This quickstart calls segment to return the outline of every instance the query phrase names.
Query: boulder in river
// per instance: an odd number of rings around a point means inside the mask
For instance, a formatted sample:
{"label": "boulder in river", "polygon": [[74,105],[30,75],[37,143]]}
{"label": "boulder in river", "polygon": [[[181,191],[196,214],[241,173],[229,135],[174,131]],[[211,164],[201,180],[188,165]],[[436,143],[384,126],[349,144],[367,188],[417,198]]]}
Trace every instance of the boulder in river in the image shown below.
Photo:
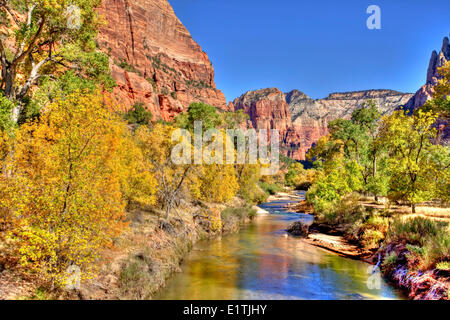
{"label": "boulder in river", "polygon": [[287,232],[291,234],[291,235],[298,236],[306,237],[309,233],[309,226],[300,221],[296,221],[298,222],[295,222],[288,227]]}

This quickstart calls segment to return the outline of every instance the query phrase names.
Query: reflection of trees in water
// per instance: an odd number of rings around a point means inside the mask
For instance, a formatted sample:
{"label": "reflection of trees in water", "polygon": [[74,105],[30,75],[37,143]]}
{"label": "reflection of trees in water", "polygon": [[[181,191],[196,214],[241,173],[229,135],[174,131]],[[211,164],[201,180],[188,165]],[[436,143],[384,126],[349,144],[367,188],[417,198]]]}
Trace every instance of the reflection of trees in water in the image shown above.
{"label": "reflection of trees in water", "polygon": [[366,287],[367,271],[367,264],[337,256],[305,243],[299,239],[288,236],[278,231],[285,229],[287,222],[271,216],[260,218],[253,224],[243,229],[241,233],[226,236],[221,240],[198,243],[183,267],[184,273],[177,275],[170,283],[161,297],[169,299],[225,299],[266,298],[339,299],[355,299],[364,297],[396,297],[389,287],[384,285],[381,291],[371,291]]}

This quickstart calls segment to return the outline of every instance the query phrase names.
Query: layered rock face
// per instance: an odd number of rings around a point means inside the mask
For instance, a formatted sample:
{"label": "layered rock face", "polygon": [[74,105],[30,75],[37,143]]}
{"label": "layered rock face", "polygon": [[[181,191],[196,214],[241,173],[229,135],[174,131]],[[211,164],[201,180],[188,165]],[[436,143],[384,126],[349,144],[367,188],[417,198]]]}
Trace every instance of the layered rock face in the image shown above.
{"label": "layered rock face", "polygon": [[280,130],[281,148],[284,154],[298,160],[305,160],[306,153],[317,140],[328,133],[328,122],[340,118],[349,119],[353,111],[369,99],[373,100],[383,114],[390,113],[400,106],[405,104],[413,95],[389,90],[372,90],[331,94],[325,99],[314,100],[298,90],[294,90],[288,93],[283,93],[275,88],[266,89],[248,92],[235,100],[229,106],[235,110],[243,109],[250,117],[252,128],[275,129]]}
{"label": "layered rock face", "polygon": [[260,129],[277,129],[284,132],[290,128],[292,124],[289,106],[286,101],[284,93],[274,87],[256,91],[250,91],[235,100],[232,104],[235,111],[243,109],[245,113],[249,115],[252,127]]}
{"label": "layered rock face", "polygon": [[[420,88],[408,102],[405,106],[410,112],[424,105],[429,100],[432,98],[434,92],[433,88],[441,77],[437,69],[441,67],[448,61],[450,61],[450,48],[449,37],[444,37],[443,44],[440,52],[433,51],[431,56],[427,74],[426,84]],[[437,120],[436,126],[441,133],[439,139],[439,143],[450,145],[450,119],[446,118],[441,118]]]}
{"label": "layered rock face", "polygon": [[118,85],[114,90],[113,95],[124,108],[128,108],[138,102],[144,104],[153,114],[155,119],[172,120],[174,116],[187,109],[189,103],[201,101],[223,109],[227,108],[225,97],[221,91],[217,90],[214,81],[214,70],[208,56],[202,50],[176,16],[167,0],[103,0],[102,5],[99,11],[106,23],[100,30],[98,40],[100,47],[106,52],[110,54],[110,62],[112,74]]}
{"label": "layered rock face", "polygon": [[426,84],[420,88],[415,94],[408,102],[405,107],[406,108],[411,111],[422,106],[432,97],[433,93],[433,88],[437,83],[440,77],[438,70],[438,68],[442,67],[446,62],[450,60],[450,48],[449,37],[444,37],[443,44],[440,52],[433,51],[431,56],[427,73]]}

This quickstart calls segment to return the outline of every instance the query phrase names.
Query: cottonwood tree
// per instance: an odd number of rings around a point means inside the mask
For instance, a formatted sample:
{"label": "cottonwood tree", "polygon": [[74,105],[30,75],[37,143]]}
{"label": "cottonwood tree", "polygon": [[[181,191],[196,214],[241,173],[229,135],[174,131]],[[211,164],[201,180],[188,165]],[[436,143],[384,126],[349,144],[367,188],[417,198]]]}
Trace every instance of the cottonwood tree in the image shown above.
{"label": "cottonwood tree", "polygon": [[364,183],[367,191],[372,192],[375,198],[375,201],[378,201],[378,194],[385,194],[387,190],[387,181],[385,171],[385,154],[386,154],[384,146],[379,140],[379,120],[381,116],[373,100],[369,100],[364,103],[362,108],[356,109],[352,114],[352,122],[360,128],[361,132],[363,154],[361,164],[364,167],[363,174]]}
{"label": "cottonwood tree", "polygon": [[[374,100],[369,100],[364,103],[362,107],[353,111],[350,120],[339,119],[331,122],[329,126],[330,134],[330,139],[328,143],[321,146],[327,148],[329,153],[338,152],[342,151],[345,157],[349,160],[355,160],[361,168],[361,174],[364,184],[364,191],[373,193],[377,201],[379,194],[385,194],[387,190],[387,182],[385,172],[385,151],[382,144],[379,139],[378,121],[381,115],[376,106]],[[381,166],[378,165],[381,161]]]}
{"label": "cottonwood tree", "polygon": [[[31,88],[43,78],[54,79],[63,72],[72,69],[78,75],[82,77],[90,77],[111,82],[105,76],[108,66],[107,58],[96,50],[95,39],[99,22],[95,8],[100,4],[102,0],[75,0],[71,1],[61,0],[0,0],[0,16],[1,24],[7,26],[0,31],[0,53],[1,73],[0,88],[8,99],[15,102],[15,106],[11,109],[11,119],[13,123],[17,123]],[[70,14],[76,14],[80,15],[80,25],[73,25],[67,21],[71,18]],[[80,9],[70,12],[70,6],[75,6]]]}
{"label": "cottonwood tree", "polygon": [[380,126],[381,136],[389,151],[389,159],[391,172],[389,197],[394,200],[406,200],[411,204],[412,212],[416,213],[416,203],[431,199],[434,195],[432,186],[432,174],[434,170],[434,164],[431,156],[435,147],[430,141],[436,138],[437,130],[433,126],[436,120],[436,115],[430,111],[427,112],[420,110],[413,116],[408,116],[402,110],[394,112],[391,116],[384,117]]}
{"label": "cottonwood tree", "polygon": [[170,214],[176,205],[183,196],[182,189],[185,183],[187,182],[192,171],[192,165],[188,164],[180,165],[173,163],[171,156],[172,150],[177,143],[171,140],[174,127],[158,123],[151,130],[147,127],[143,126],[139,127],[136,132],[136,140],[143,153],[145,159],[151,163],[152,167],[152,171],[157,182],[156,189],[156,194],[160,203],[162,204],[165,210],[165,220],[169,218]]}
{"label": "cottonwood tree", "polygon": [[74,264],[80,268],[82,279],[90,279],[96,271],[96,262],[103,248],[112,244],[112,239],[120,235],[126,225],[125,220],[125,204],[121,190],[121,177],[128,168],[120,151],[126,126],[112,115],[104,106],[102,96],[84,95],[79,94],[70,96],[48,106],[46,113],[37,120],[23,125],[16,132],[16,155],[10,159],[14,177],[0,177],[0,212],[6,211],[14,224],[9,236],[20,260],[22,266],[39,274],[57,286],[64,285],[67,279],[66,269]]}

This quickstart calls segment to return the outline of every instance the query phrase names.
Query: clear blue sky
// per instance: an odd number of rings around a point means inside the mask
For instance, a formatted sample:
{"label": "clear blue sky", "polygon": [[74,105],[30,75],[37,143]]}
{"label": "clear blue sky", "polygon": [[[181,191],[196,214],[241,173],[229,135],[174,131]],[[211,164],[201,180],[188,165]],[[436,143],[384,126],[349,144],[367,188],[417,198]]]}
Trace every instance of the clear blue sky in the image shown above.
{"label": "clear blue sky", "polygon": [[[450,34],[450,0],[444,0],[346,0],[340,1],[328,0],[169,0],[177,15],[212,61],[215,69],[217,87],[224,92],[229,102],[246,91],[268,87],[277,87],[284,91],[295,89],[302,91],[314,98],[322,98],[333,92],[372,89],[390,89],[407,92],[414,92],[425,82],[427,67],[432,50],[441,50],[443,36]],[[369,30],[366,26],[366,9],[370,4],[380,5],[382,30]]]}

